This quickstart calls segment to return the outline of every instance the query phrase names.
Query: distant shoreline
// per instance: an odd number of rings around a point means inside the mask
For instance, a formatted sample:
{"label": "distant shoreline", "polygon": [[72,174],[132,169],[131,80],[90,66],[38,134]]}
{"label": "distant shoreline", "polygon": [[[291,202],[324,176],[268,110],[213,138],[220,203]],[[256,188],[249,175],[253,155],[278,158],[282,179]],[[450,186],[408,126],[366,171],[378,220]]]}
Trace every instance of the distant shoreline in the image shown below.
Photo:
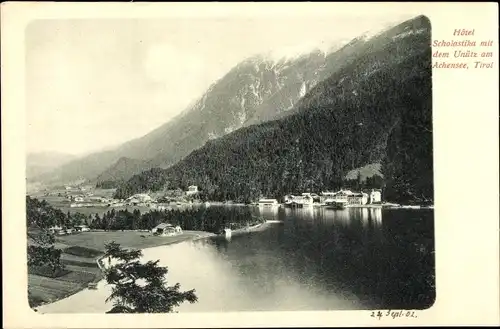
{"label": "distant shoreline", "polygon": [[[225,236],[203,231],[185,231],[182,235],[162,237],[159,241],[149,240],[144,247],[140,245],[133,247],[123,244],[123,248],[144,250],[177,244],[188,241],[196,241],[209,238],[218,237],[223,237]],[[351,205],[346,209],[352,208],[357,209],[363,208],[374,209],[419,209],[423,210],[428,209],[433,209],[434,205],[428,206],[418,206],[402,205],[391,203],[383,204]],[[236,229],[231,231],[231,236],[237,236],[254,232],[258,232],[264,230],[270,226],[270,223],[263,222],[247,227]],[[79,289],[67,295],[63,296],[48,303],[42,303],[32,308],[36,310],[38,307],[51,304],[69,297],[88,288],[88,283]],[[92,283],[101,282],[104,278],[104,269],[105,265],[102,263],[104,256],[100,256],[95,260],[101,273]],[[221,203],[211,203],[217,206],[252,206],[259,207],[259,205],[250,205],[231,203]],[[91,234],[93,233],[104,234],[113,232],[114,231],[93,230],[82,234]],[[123,230],[122,233],[141,232],[146,232],[143,230]],[[141,236],[137,234],[137,238],[133,238],[135,242],[140,241],[145,237],[139,238]],[[283,204],[279,204],[275,208],[283,207]],[[77,246],[80,244],[76,243],[73,245]],[[114,233],[120,233],[120,230]],[[185,235],[184,238],[180,236]],[[102,249],[102,247],[95,249]],[[316,204],[315,206],[320,206]]]}
{"label": "distant shoreline", "polygon": [[[192,234],[193,235],[188,235],[183,239],[168,239],[179,236],[164,237],[165,240],[156,244],[144,247],[134,248],[124,247],[128,249],[136,249],[145,250],[173,245],[190,241],[196,241],[216,237],[223,237],[223,236],[208,232],[200,231],[184,231],[184,233]],[[267,228],[270,224],[266,223],[260,223],[252,226],[238,229],[231,232],[231,236],[236,236],[261,231]],[[88,288],[88,284],[79,289],[61,298],[52,301],[48,303],[42,303],[32,308],[36,311],[39,307],[52,304],[76,294]],[[99,279],[92,282],[93,283],[97,283],[105,280],[104,275],[105,266],[103,263],[104,256],[100,256],[95,260],[101,272]],[[83,234],[101,233],[107,233],[99,230],[100,231],[94,231],[86,232]],[[131,232],[132,230],[128,230],[125,232]],[[138,230],[133,230],[138,232]]]}
{"label": "distant shoreline", "polygon": [[[188,235],[183,239],[178,240],[178,239],[167,241],[163,241],[160,243],[146,247],[138,248],[137,249],[144,250],[166,246],[168,246],[184,242],[191,241],[196,241],[213,237],[218,235],[212,233],[200,231],[185,231],[185,233],[192,234],[194,235]],[[40,304],[32,308],[36,311],[39,307],[51,304],[67,298],[76,294],[88,288],[88,284],[81,286],[81,289],[76,290],[69,294],[63,296],[50,302]],[[105,280],[104,275],[104,265],[102,261],[106,256],[101,256],[96,259],[97,265],[101,272],[101,273],[96,279],[88,283],[97,283]],[[168,237],[163,237],[166,239],[179,236],[174,236],[170,237],[166,236]],[[85,232],[85,234],[89,233],[93,233],[94,231]],[[99,231],[95,231],[95,232],[103,233]],[[137,248],[130,248],[135,249]]]}

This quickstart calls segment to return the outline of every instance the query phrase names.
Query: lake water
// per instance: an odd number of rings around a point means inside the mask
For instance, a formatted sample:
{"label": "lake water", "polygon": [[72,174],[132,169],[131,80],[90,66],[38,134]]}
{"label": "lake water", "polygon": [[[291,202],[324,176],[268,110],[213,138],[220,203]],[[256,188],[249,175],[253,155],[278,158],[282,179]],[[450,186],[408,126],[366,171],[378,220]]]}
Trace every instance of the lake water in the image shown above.
{"label": "lake water", "polygon": [[[281,220],[283,224],[269,223],[260,231],[227,239],[220,238],[192,241],[144,250],[144,258],[148,260],[158,260],[169,268],[168,280],[172,284],[179,282],[182,290],[196,289],[199,300],[195,305],[187,303],[177,308],[178,312],[259,311],[337,310],[364,309],[423,309],[431,306],[435,298],[434,281],[434,219],[433,210],[352,208],[343,210],[332,210],[320,208],[302,209],[252,209],[267,220]],[[43,313],[80,313],[105,312],[113,306],[105,301],[111,288],[101,281],[97,290],[85,290],[58,302],[37,308]]]}

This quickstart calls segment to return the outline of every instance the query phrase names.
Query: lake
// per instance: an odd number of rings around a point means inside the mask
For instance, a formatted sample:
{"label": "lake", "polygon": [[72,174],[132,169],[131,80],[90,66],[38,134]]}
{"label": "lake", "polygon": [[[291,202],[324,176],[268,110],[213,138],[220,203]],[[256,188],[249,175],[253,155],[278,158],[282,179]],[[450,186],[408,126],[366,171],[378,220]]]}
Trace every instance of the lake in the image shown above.
{"label": "lake", "polygon": [[[179,281],[182,290],[195,289],[199,299],[198,303],[181,305],[176,311],[183,312],[271,311],[382,309],[425,309],[432,305],[435,297],[434,278],[434,210],[349,208],[344,210],[334,210],[319,208],[287,209],[283,208],[261,209],[253,206],[252,211],[268,220],[279,220],[283,223],[269,223],[260,231],[232,237],[228,239],[220,237],[152,248],[144,250],[144,260],[158,260],[169,269],[168,279],[171,285]],[[82,313],[105,312],[113,306],[104,302],[111,289],[104,282],[100,282],[97,290],[85,290],[67,298],[38,308],[41,313]]]}

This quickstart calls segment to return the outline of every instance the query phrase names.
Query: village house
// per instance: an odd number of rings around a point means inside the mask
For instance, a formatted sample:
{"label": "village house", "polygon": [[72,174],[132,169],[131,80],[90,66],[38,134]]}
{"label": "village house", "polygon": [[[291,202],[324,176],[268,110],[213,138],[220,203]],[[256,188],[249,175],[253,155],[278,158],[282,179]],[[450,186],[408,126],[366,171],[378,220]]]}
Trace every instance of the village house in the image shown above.
{"label": "village house", "polygon": [[322,192],[321,195],[321,202],[323,203],[328,201],[329,202],[333,201],[348,202],[348,198],[353,194],[353,192],[349,190],[339,190],[341,191],[333,192]]}
{"label": "village house", "polygon": [[306,200],[306,202],[319,203],[320,201],[320,197],[318,194],[309,192],[306,192],[301,194],[302,198]]}
{"label": "village house", "polygon": [[198,193],[199,191],[197,186],[191,185],[190,187],[189,185],[187,192],[186,190],[186,195],[193,195]]}
{"label": "village house", "polygon": [[149,206],[153,209],[160,210],[160,211],[168,209],[169,208],[165,205],[163,205],[154,203]]}
{"label": "village house", "polygon": [[304,205],[312,205],[314,201],[312,196],[308,193],[305,193],[300,196],[296,197],[294,197],[294,201],[296,201]]}
{"label": "village house", "polygon": [[311,193],[303,193],[299,196],[295,195],[286,195],[284,198],[285,206],[292,205],[300,206],[309,205],[313,205],[314,202],[314,198]]}
{"label": "village house", "polygon": [[49,232],[53,234],[58,234],[63,230],[61,226],[54,226],[49,228]]}
{"label": "village house", "polygon": [[320,195],[320,202],[323,203],[327,201],[327,200],[331,200],[336,193],[337,192],[332,192],[326,191],[328,192],[321,192]]}
{"label": "village house", "polygon": [[356,205],[365,205],[368,203],[369,199],[369,198],[368,194],[362,192],[360,193],[353,193],[350,195],[349,195],[347,199],[349,204]]}
{"label": "village house", "polygon": [[146,203],[152,201],[152,198],[147,194],[135,194],[127,199],[126,202],[129,205],[137,205]]}
{"label": "village house", "polygon": [[320,203],[320,196],[318,194],[314,193],[308,193],[311,198],[312,196],[313,202],[314,203]]}
{"label": "village house", "polygon": [[340,190],[340,191],[334,194],[332,198],[333,200],[338,201],[346,201],[351,205],[364,205],[368,203],[368,195],[365,193],[355,193],[349,190]]}
{"label": "village house", "polygon": [[222,231],[222,233],[225,237],[226,238],[228,239],[231,238],[232,232],[233,231],[229,228],[224,228]]}
{"label": "village house", "polygon": [[174,227],[174,226],[170,224],[165,223],[161,223],[155,227],[150,232],[156,235],[167,236],[171,236],[175,235],[182,234],[182,230],[179,225]]}
{"label": "village house", "polygon": [[274,199],[260,199],[258,202],[259,206],[275,206],[279,205],[278,200]]}
{"label": "village house", "polygon": [[353,192],[349,190],[341,190],[337,192],[322,192],[322,202],[325,202],[327,200],[342,201],[346,201],[350,204],[355,205],[361,205],[372,204],[381,202],[381,191],[373,189],[368,192],[364,191],[360,192]]}
{"label": "village house", "polygon": [[83,232],[90,231],[90,228],[86,225],[78,225],[74,227],[77,232]]}
{"label": "village house", "polygon": [[369,203],[373,204],[380,203],[381,203],[382,199],[381,190],[379,189],[372,189],[369,193]]}
{"label": "village house", "polygon": [[104,198],[96,196],[93,196],[89,198],[91,200],[89,201],[98,202],[104,202],[108,201]]}

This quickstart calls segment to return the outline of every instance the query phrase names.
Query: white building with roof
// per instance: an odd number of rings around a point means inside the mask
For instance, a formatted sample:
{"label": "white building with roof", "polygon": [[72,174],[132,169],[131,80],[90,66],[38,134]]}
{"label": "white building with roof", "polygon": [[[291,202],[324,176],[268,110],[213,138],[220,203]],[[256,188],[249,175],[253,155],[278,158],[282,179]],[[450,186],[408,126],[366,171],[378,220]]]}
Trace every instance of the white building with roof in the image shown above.
{"label": "white building with roof", "polygon": [[198,187],[199,186],[192,185],[190,187],[189,185],[187,192],[186,190],[186,195],[193,195],[198,193],[199,192]]}
{"label": "white building with roof", "polygon": [[270,199],[264,198],[258,201],[258,204],[261,206],[275,206],[279,205],[279,204],[278,200],[274,199]]}
{"label": "white building with roof", "polygon": [[150,202],[152,201],[152,197],[147,194],[141,193],[140,194],[136,194],[126,199],[126,202],[130,204],[136,204]]}
{"label": "white building with roof", "polygon": [[381,190],[377,189],[372,189],[369,193],[369,203],[373,204],[374,203],[381,203],[382,199]]}
{"label": "white building with roof", "polygon": [[179,226],[175,226],[175,227],[171,224],[165,223],[161,223],[155,227],[151,230],[151,233],[158,235],[165,236],[171,236],[181,234],[183,233],[181,227]]}

